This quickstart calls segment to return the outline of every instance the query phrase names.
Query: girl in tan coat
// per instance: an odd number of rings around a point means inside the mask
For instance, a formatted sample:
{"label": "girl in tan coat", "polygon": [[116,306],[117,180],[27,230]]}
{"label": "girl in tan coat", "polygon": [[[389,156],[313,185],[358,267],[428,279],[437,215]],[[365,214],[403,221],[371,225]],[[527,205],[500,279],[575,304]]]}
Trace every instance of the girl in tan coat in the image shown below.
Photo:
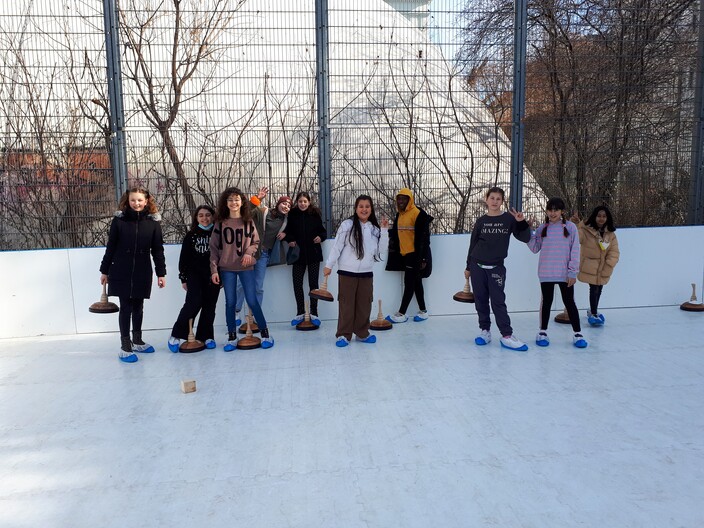
{"label": "girl in tan coat", "polygon": [[598,306],[603,287],[608,282],[619,259],[620,254],[612,214],[606,206],[597,206],[592,212],[585,222],[579,222],[580,254],[580,264],[578,276],[579,281],[589,284],[589,298],[590,308],[587,314],[589,324],[593,326],[600,326],[604,324],[605,320],[604,316],[598,312]]}

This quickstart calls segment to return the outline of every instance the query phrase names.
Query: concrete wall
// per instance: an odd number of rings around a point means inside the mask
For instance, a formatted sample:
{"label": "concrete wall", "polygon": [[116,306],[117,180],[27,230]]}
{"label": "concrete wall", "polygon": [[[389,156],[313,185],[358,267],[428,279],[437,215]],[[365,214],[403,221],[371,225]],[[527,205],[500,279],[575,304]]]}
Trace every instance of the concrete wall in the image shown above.
{"label": "concrete wall", "polygon": [[[105,248],[0,252],[0,338],[118,331],[117,314],[91,314],[87,307],[99,299],[101,291],[98,267]],[[698,298],[702,299],[702,284],[704,280],[704,226],[625,229],[618,230],[621,259],[612,280],[604,289],[601,306],[607,308],[677,305],[690,298],[692,282],[697,284]],[[425,281],[426,301],[431,315],[474,313],[473,305],[454,302],[451,295],[463,288],[465,260],[470,235],[437,235],[432,238],[434,265],[433,275]],[[538,256],[531,253],[524,244],[513,239],[506,265],[508,272],[506,287],[509,311],[537,311],[540,299],[537,271]],[[144,330],[171,328],[185,296],[176,274],[180,245],[166,247],[167,269],[167,287],[161,291],[154,285],[151,299],[145,302]],[[265,287],[264,312],[269,322],[289,321],[295,314],[290,266],[269,267]],[[400,302],[403,275],[399,272],[386,272],[382,261],[375,270],[375,299],[382,299],[384,314],[396,311]],[[319,303],[321,319],[337,319],[337,303]],[[588,287],[578,282],[576,296],[580,311],[588,306]],[[224,296],[221,294],[216,325],[224,325]],[[336,294],[337,282],[333,274],[328,288]],[[413,300],[408,313],[413,314],[418,308]],[[329,241],[323,246],[326,255]],[[378,313],[376,303],[372,315]]]}

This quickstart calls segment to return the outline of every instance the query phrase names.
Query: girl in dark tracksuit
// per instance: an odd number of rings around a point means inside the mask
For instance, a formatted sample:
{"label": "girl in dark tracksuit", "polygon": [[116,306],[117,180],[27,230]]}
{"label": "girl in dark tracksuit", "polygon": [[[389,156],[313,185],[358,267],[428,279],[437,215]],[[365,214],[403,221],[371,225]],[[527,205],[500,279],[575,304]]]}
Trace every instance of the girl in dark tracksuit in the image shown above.
{"label": "girl in dark tracksuit", "polygon": [[[108,295],[120,297],[119,323],[121,341],[120,360],[130,363],[138,361],[135,352],[147,353],[154,352],[154,348],[142,341],[143,302],[150,297],[153,271],[150,255],[158,278],[158,287],[163,288],[166,284],[166,270],[160,216],[154,199],[146,188],[134,187],[124,193],[119,203],[119,209],[112,221],[105,253],[100,268],[101,273],[100,282],[108,285]],[[132,326],[132,339],[130,339],[130,322]]]}
{"label": "girl in dark tracksuit", "polygon": [[207,205],[201,205],[195,211],[191,228],[184,238],[179,259],[179,278],[186,293],[185,302],[174,325],[168,343],[169,349],[173,352],[179,352],[180,340],[188,338],[189,320],[194,319],[200,311],[195,339],[205,343],[206,348],[210,349],[217,348],[214,339],[214,323],[220,287],[212,283],[210,269],[210,240],[213,229],[214,209]]}

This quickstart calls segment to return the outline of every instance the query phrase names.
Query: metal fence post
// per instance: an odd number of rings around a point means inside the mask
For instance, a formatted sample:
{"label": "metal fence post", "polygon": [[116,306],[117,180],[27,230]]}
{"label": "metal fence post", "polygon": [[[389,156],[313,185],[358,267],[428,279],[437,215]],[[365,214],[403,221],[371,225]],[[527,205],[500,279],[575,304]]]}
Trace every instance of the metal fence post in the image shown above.
{"label": "metal fence post", "polygon": [[694,90],[694,123],[692,143],[692,163],[687,221],[688,224],[704,224],[704,18],[704,2],[700,2],[699,8],[698,49]]}
{"label": "metal fence post", "polygon": [[511,207],[521,210],[522,206],[522,198],[524,169],[524,127],[523,120],[525,115],[526,85],[527,25],[527,0],[514,0],[514,43],[512,124],[511,147],[510,202]]}
{"label": "metal fence post", "polygon": [[127,172],[126,147],[124,129],[124,118],[123,97],[121,77],[119,40],[118,15],[116,0],[103,0],[107,67],[107,79],[110,109],[109,115],[111,135],[111,160],[117,201],[127,189]]}
{"label": "metal fence post", "polygon": [[319,197],[324,225],[328,235],[332,235],[331,171],[331,165],[329,119],[329,85],[328,52],[329,41],[328,36],[328,0],[316,0],[315,6],[316,24],[316,77],[317,99],[318,135],[318,163]]}

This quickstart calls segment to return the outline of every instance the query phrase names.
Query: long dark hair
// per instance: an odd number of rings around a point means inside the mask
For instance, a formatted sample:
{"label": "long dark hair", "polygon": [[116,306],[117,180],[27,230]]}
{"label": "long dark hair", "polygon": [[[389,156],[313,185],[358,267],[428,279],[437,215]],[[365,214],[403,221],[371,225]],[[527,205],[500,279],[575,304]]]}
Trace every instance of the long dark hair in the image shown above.
{"label": "long dark hair", "polygon": [[[565,238],[569,237],[569,233],[566,227],[565,207],[565,203],[560,197],[554,197],[549,199],[546,206],[546,210],[558,210],[562,211],[561,218],[562,218],[563,232]],[[548,216],[546,214],[545,221],[545,225],[541,233],[541,237],[546,237],[548,225],[550,221]]]}
{"label": "long dark hair", "polygon": [[[376,217],[372,198],[367,195],[361,195],[356,198],[354,206],[354,213],[350,218],[352,221],[352,229],[349,235],[349,241],[354,248],[359,261],[364,258],[364,249],[362,227],[356,212],[356,208],[361,201],[369,201],[371,208],[371,213],[368,220],[371,224],[377,228],[376,233],[377,241],[380,240],[381,233],[380,226]],[[379,261],[378,255],[374,254],[374,260]]]}
{"label": "long dark hair", "polygon": [[593,228],[599,230],[599,228],[596,221],[596,217],[600,211],[604,211],[607,217],[606,221],[605,226],[610,232],[615,232],[616,228],[614,225],[613,217],[609,209],[605,205],[601,205],[594,208],[594,209],[590,215],[584,223],[584,224]]}
{"label": "long dark hair", "polygon": [[221,194],[218,200],[216,215],[216,220],[221,222],[229,218],[230,218],[230,211],[227,205],[228,198],[233,195],[239,195],[242,202],[240,212],[242,220],[246,225],[252,218],[249,202],[243,192],[239,188],[233,187],[227,187]]}
{"label": "long dark hair", "polygon": [[210,205],[204,204],[198,206],[195,211],[192,218],[192,223],[189,231],[194,231],[199,227],[198,215],[201,210],[206,210],[210,212],[213,217],[213,222],[215,219],[215,211]]}
{"label": "long dark hair", "polygon": [[146,188],[139,186],[135,186],[125,191],[119,202],[118,208],[124,213],[130,208],[129,201],[129,195],[132,193],[139,193],[144,195],[146,200],[145,210],[146,210],[148,214],[156,214],[158,210],[155,199]]}
{"label": "long dark hair", "polygon": [[308,192],[304,191],[299,191],[296,195],[293,206],[298,209],[298,201],[300,197],[305,197],[309,201],[309,205],[306,210],[301,212],[305,214],[316,214],[322,217],[322,213],[319,207],[315,206],[312,201],[311,196]]}

